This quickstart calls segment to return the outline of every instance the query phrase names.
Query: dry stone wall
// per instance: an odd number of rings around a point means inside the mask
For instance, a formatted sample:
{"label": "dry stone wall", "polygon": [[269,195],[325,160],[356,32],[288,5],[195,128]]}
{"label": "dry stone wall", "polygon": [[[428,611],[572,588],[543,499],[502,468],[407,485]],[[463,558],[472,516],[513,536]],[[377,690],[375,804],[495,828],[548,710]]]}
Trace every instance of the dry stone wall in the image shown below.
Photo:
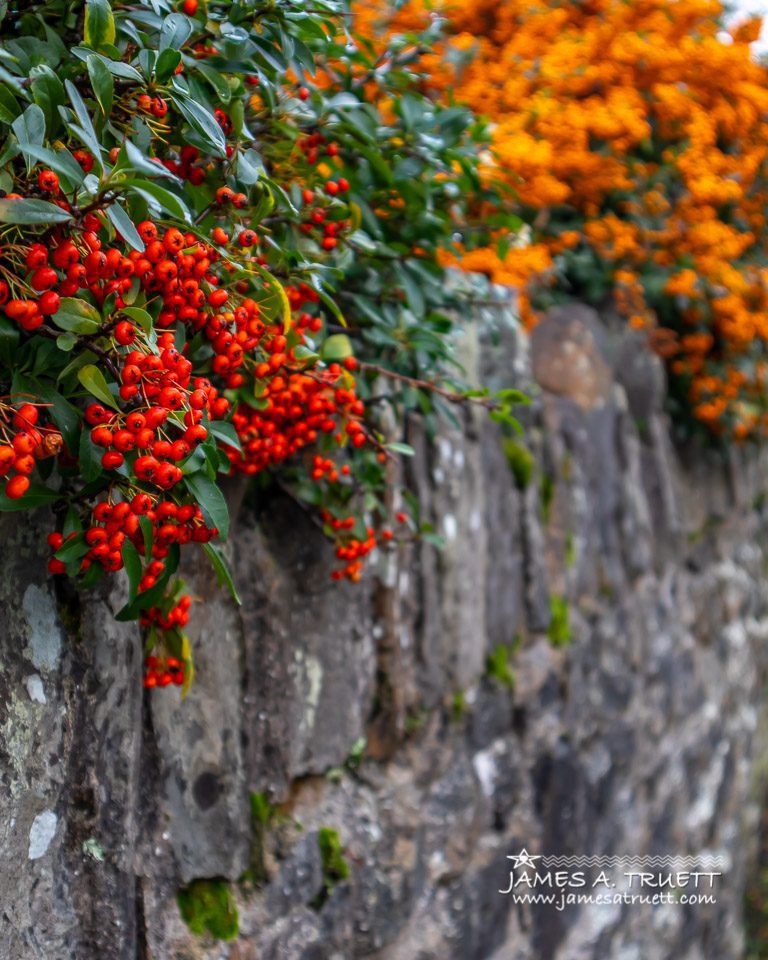
{"label": "dry stone wall", "polygon": [[[329,547],[303,512],[279,493],[253,501],[238,487],[229,492],[240,521],[230,552],[244,604],[235,608],[201,565],[185,571],[198,598],[192,638],[197,660],[197,682],[183,704],[174,692],[142,693],[140,639],[134,627],[113,622],[122,587],[83,598],[51,583],[45,572],[45,514],[24,522],[3,515],[0,640],[0,959],[5,960],[585,960],[736,960],[742,952],[742,896],[757,821],[768,642],[766,559],[768,464],[754,453],[674,449],[664,412],[664,372],[633,335],[615,334],[585,307],[556,310],[528,339],[516,329],[507,296],[494,290],[465,336],[461,354],[470,373],[496,386],[522,386],[533,394],[524,437],[507,436],[475,412],[431,442],[416,421],[408,427],[416,453],[405,476],[446,545],[441,552],[426,544],[410,548],[363,586],[331,585]],[[715,904],[703,906],[522,907],[504,896],[511,854],[522,848],[557,855],[717,854],[728,865]],[[191,933],[180,917],[175,892],[199,879],[227,881],[239,912],[240,936],[229,944]],[[339,835],[350,876],[336,876],[317,839],[328,828]]]}

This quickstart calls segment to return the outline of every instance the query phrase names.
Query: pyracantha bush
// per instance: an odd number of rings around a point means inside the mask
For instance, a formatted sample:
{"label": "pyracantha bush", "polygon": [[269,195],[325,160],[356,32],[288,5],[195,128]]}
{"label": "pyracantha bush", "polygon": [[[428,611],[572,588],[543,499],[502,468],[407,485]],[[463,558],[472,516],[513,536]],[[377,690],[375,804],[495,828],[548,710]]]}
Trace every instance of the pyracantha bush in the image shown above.
{"label": "pyracantha bush", "polygon": [[359,5],[359,29],[370,34],[410,34],[441,15],[447,22],[448,39],[426,57],[432,85],[492,119],[493,172],[502,175],[517,195],[516,210],[531,229],[531,243],[521,250],[501,236],[490,247],[457,253],[466,269],[486,271],[500,282],[527,285],[534,309],[526,311],[530,322],[553,301],[571,298],[617,308],[631,326],[648,331],[650,341],[669,362],[674,406],[682,424],[724,439],[764,436],[768,430],[766,346],[768,342],[768,252],[766,248],[768,70],[750,47],[760,34],[759,18],[743,18],[726,29],[723,4],[714,0],[591,0],[569,3],[553,0],[479,0],[473,3],[415,0],[401,5],[376,0]]}
{"label": "pyracantha bush", "polygon": [[376,50],[350,33],[346,7],[335,0],[244,2],[51,0],[4,6],[0,47],[0,472],[5,479],[0,510],[22,510],[50,504],[57,522],[50,536],[50,571],[93,586],[105,572],[127,571],[131,597],[117,618],[139,620],[146,633],[146,686],[189,685],[192,654],[184,632],[193,604],[175,575],[182,546],[199,543],[236,597],[220,545],[229,534],[229,515],[219,479],[230,474],[272,476],[307,503],[336,545],[335,579],[359,580],[365,555],[421,531],[382,494],[388,462],[409,449],[381,427],[381,395],[400,421],[410,408],[430,417],[436,405],[458,401],[479,402],[510,423],[514,390],[496,397],[463,389],[452,373],[452,331],[440,251],[452,242],[485,238],[479,219],[485,195],[474,159],[485,134],[468,109],[434,104],[423,91],[422,58],[436,34],[432,27],[417,41]]}

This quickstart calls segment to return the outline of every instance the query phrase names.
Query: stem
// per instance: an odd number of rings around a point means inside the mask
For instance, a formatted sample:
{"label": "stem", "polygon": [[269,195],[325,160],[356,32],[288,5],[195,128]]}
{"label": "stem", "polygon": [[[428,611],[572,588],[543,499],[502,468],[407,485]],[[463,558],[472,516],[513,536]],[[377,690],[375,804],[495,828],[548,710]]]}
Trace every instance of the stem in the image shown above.
{"label": "stem", "polygon": [[433,382],[408,376],[375,364],[359,361],[359,369],[368,370],[372,372],[409,385],[438,395],[452,403],[459,404],[473,403],[489,410],[498,409],[498,403],[491,397],[480,397],[468,396],[463,393],[447,390],[438,386]]}

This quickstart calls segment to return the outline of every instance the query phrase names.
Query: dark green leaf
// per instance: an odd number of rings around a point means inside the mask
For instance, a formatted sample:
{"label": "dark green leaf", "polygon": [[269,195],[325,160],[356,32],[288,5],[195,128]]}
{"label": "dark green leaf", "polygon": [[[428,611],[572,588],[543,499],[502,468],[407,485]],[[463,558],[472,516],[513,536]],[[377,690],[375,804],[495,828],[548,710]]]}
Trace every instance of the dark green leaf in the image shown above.
{"label": "dark green leaf", "polygon": [[193,21],[184,14],[173,13],[163,18],[159,44],[159,51],[161,52],[167,49],[179,50],[190,37],[193,29]]}
{"label": "dark green leaf", "polygon": [[237,432],[232,424],[228,422],[214,420],[208,424],[211,433],[221,442],[239,451],[242,449]]}
{"label": "dark green leaf", "polygon": [[145,251],[145,245],[135,226],[127,213],[119,204],[115,202],[106,208],[107,215],[115,228],[126,242],[134,249],[140,252]]}
{"label": "dark green leaf", "polygon": [[0,491],[0,511],[11,512],[30,509],[50,504],[62,497],[59,493],[33,481],[24,496],[18,499],[12,499],[7,497],[4,491]]}
{"label": "dark green leaf", "polygon": [[208,143],[215,153],[222,157],[226,157],[226,141],[221,128],[211,113],[198,103],[177,92],[171,94],[172,99],[189,124]]}
{"label": "dark green leaf", "polygon": [[125,568],[129,581],[129,597],[131,601],[136,597],[140,580],[142,575],[142,564],[138,552],[131,541],[127,539],[123,543],[122,555]]}
{"label": "dark green leaf", "polygon": [[86,62],[89,75],[94,92],[105,117],[109,117],[112,107],[114,92],[114,81],[111,73],[103,61],[95,56],[91,55]]}
{"label": "dark green leaf", "polygon": [[219,586],[227,585],[233,599],[239,606],[242,602],[237,591],[231,572],[221,550],[218,546],[211,543],[207,543],[203,545],[204,552],[207,554],[216,573]]}
{"label": "dark green leaf", "polygon": [[99,477],[102,471],[101,459],[104,451],[97,447],[92,441],[90,437],[90,428],[84,427],[81,433],[78,456],[80,473],[85,482],[89,483]]}
{"label": "dark green leaf", "polygon": [[2,83],[0,86],[0,121],[10,124],[19,116],[20,108],[15,96],[6,84]]}
{"label": "dark green leaf", "polygon": [[0,204],[0,222],[15,224],[38,224],[42,225],[67,222],[72,219],[72,214],[47,201],[32,199],[1,199]]}
{"label": "dark green leaf", "polygon": [[192,219],[184,201],[167,189],[152,181],[137,179],[126,182],[126,187],[140,195],[146,200],[156,204],[176,218],[188,222]]}
{"label": "dark green leaf", "polygon": [[181,60],[181,55],[178,50],[167,48],[159,55],[155,64],[155,78],[157,82],[162,83],[166,82],[175,72]]}
{"label": "dark green leaf", "polygon": [[226,501],[219,487],[203,472],[199,472],[186,477],[186,482],[188,487],[198,501],[206,521],[210,526],[218,528],[221,539],[225,541],[229,532],[229,515]]}

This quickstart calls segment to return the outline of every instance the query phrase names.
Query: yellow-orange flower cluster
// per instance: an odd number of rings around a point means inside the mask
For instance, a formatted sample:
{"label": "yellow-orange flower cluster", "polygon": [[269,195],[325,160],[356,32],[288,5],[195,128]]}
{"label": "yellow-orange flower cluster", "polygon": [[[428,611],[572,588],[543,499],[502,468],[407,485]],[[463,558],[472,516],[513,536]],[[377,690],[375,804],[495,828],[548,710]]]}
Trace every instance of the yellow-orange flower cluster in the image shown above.
{"label": "yellow-orange flower cluster", "polygon": [[663,344],[679,394],[688,398],[694,417],[718,433],[749,434],[768,431],[763,405],[765,366],[758,361],[768,346],[768,278],[766,246],[768,127],[768,70],[752,56],[750,45],[761,29],[755,17],[723,34],[722,5],[718,0],[474,0],[413,0],[393,14],[385,0],[357,5],[358,28],[374,37],[386,17],[390,33],[421,29],[437,16],[448,19],[446,38],[425,61],[433,85],[492,120],[494,169],[513,189],[518,210],[533,229],[533,245],[522,250],[508,244],[456,255],[466,269],[484,271],[500,282],[542,287],[558,283],[561,291],[599,303],[612,296],[634,327],[659,325],[670,332],[652,339]]}

